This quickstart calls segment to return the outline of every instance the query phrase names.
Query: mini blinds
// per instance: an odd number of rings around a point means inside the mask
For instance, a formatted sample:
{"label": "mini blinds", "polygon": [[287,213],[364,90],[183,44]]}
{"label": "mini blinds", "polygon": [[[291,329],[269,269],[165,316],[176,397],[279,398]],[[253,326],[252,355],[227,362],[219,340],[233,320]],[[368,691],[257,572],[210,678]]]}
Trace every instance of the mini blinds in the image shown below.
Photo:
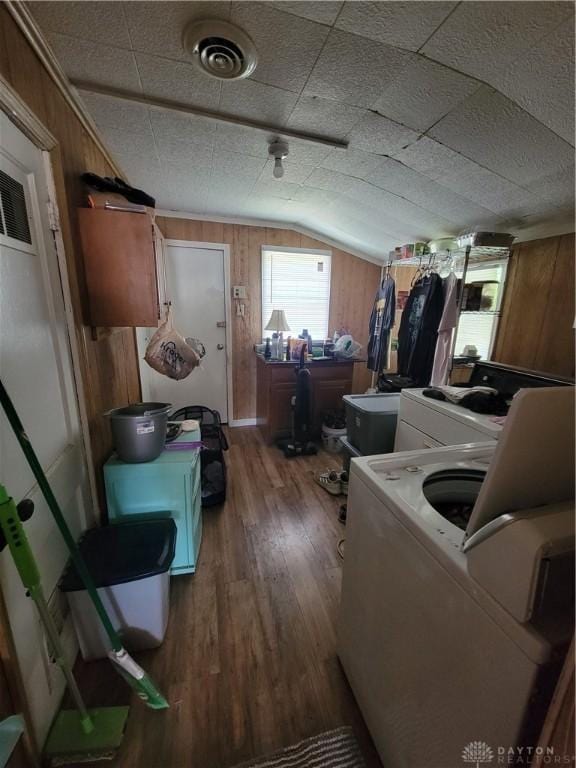
{"label": "mini blinds", "polygon": [[[455,350],[455,356],[462,354],[464,347],[468,345],[473,345],[477,347],[478,353],[482,359],[490,359],[497,328],[500,312],[500,307],[505,276],[505,266],[501,264],[495,264],[487,267],[483,266],[478,268],[469,267],[466,280],[467,283],[478,281],[497,281],[499,285],[494,309],[490,311],[461,312],[459,322]],[[461,277],[461,273],[456,270],[457,277]]]}
{"label": "mini blinds", "polygon": [[306,328],[313,339],[322,340],[328,337],[330,290],[331,254],[324,252],[314,252],[295,250],[278,250],[262,248],[262,330],[263,338],[273,334],[265,329],[273,310],[283,310],[291,330],[289,334],[284,332],[284,338],[288,335],[297,336]]}

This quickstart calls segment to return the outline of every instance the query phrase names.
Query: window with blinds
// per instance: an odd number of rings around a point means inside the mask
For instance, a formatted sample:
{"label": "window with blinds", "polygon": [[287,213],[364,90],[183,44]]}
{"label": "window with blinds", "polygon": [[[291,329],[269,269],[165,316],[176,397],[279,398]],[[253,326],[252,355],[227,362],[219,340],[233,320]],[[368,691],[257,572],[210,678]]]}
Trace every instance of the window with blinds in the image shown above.
{"label": "window with blinds", "polygon": [[[475,345],[482,359],[490,359],[497,329],[506,270],[506,262],[501,263],[469,267],[466,279],[467,284],[478,281],[495,281],[499,284],[492,310],[462,311],[459,321],[455,350],[455,356],[462,355],[465,345]],[[462,278],[462,273],[455,269],[458,278]]]}
{"label": "window with blinds", "polygon": [[284,333],[284,338],[288,335],[297,336],[306,328],[313,339],[321,340],[328,337],[330,290],[331,256],[330,252],[281,249],[263,247],[262,252],[262,338],[272,335],[272,331],[265,330],[273,310],[283,310],[291,331]]}

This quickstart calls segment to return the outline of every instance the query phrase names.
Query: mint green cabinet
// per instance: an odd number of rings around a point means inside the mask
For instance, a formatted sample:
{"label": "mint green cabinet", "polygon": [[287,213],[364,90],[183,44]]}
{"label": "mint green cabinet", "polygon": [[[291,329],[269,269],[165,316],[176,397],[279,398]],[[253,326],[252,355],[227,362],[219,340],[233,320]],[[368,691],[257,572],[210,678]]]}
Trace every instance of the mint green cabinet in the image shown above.
{"label": "mint green cabinet", "polygon": [[[176,551],[171,573],[175,575],[195,572],[202,534],[202,521],[200,479],[201,475],[199,451],[165,451],[155,461],[139,464],[123,463],[114,456],[106,462],[104,469],[108,514],[110,523],[150,518],[173,517],[177,528]],[[180,437],[178,441],[201,440],[198,431]]]}

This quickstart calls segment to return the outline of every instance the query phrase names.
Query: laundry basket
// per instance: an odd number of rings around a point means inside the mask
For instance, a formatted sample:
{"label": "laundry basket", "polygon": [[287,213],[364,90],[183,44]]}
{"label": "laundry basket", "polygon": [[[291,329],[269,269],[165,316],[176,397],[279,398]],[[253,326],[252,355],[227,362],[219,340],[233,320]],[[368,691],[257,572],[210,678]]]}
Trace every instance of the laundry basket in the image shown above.
{"label": "laundry basket", "polygon": [[219,412],[204,406],[193,405],[182,408],[173,413],[169,420],[174,421],[182,421],[188,419],[195,419],[200,423],[201,438],[203,445],[200,456],[201,462],[201,488],[202,508],[208,508],[222,503],[226,500],[227,471],[224,456],[224,451],[228,450],[228,443],[221,424],[221,418]]}

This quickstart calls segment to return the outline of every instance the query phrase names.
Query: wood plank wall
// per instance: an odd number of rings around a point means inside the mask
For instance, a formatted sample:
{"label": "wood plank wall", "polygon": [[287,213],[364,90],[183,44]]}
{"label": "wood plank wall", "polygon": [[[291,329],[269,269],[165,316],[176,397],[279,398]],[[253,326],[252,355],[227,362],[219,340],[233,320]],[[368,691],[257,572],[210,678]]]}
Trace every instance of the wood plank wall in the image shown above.
{"label": "wood plank wall", "polygon": [[82,185],[78,177],[87,169],[101,175],[114,175],[114,171],[94,143],[60,93],[4,6],[0,6],[0,72],[59,143],[52,156],[63,238],[65,246],[81,364],[89,422],[93,457],[101,493],[101,466],[109,455],[112,447],[108,423],[102,414],[111,408],[122,406],[140,399],[140,381],[134,333],[132,329],[120,329],[95,341],[91,338],[91,330],[85,323],[87,304],[86,290],[77,222],[77,207],[83,203]]}
{"label": "wood plank wall", "polygon": [[569,377],[573,377],[575,372],[574,330],[575,306],[575,248],[574,233],[516,244],[512,249],[498,334],[493,355],[494,360],[507,364]]}
{"label": "wood plank wall", "polygon": [[[335,249],[320,241],[291,230],[172,218],[157,217],[157,223],[167,239],[171,239],[229,244],[231,252],[231,285],[246,285],[248,298],[245,302],[245,316],[241,318],[232,313],[234,419],[254,418],[256,414],[256,362],[252,346],[261,339],[261,246],[266,245],[302,248],[315,248],[332,251],[329,329],[345,326],[361,344],[366,346],[368,339],[368,323],[374,297],[380,277],[380,267],[341,250]],[[363,392],[370,384],[371,374],[363,364],[355,365],[354,392]]]}

